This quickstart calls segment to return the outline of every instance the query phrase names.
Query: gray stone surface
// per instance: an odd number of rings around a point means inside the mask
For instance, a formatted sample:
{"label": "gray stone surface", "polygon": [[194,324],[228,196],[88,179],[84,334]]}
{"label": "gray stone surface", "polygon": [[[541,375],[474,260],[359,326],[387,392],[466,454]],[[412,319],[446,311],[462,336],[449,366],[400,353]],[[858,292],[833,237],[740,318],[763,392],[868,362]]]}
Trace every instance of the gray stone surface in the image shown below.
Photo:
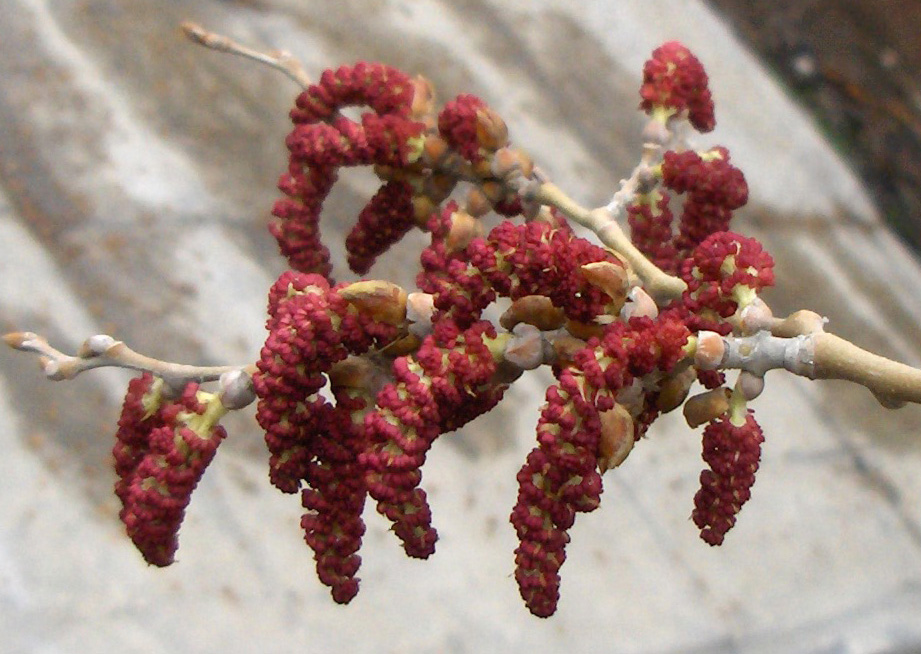
{"label": "gray stone surface", "polygon": [[[381,519],[368,512],[361,593],[349,607],[336,606],[314,576],[311,554],[300,539],[298,502],[268,486],[261,438],[250,413],[228,421],[231,435],[193,499],[176,565],[164,570],[147,568],[121,532],[108,455],[126,375],[104,370],[64,385],[47,383],[24,354],[0,353],[0,652],[325,652],[527,652],[548,651],[677,652],[900,652],[921,649],[921,410],[883,411],[864,390],[769,375],[767,393],[754,404],[768,437],[753,497],[722,549],[703,545],[688,518],[700,466],[699,439],[674,416],[660,422],[622,468],[608,475],[602,509],[580,518],[572,534],[558,615],[542,622],[526,613],[511,577],[514,534],[506,519],[516,495],[514,476],[530,445],[545,378],[535,374],[519,382],[502,408],[437,443],[424,472],[441,538],[436,556],[427,562],[407,561]],[[660,41],[679,37],[698,53],[711,73],[720,128],[700,143],[725,143],[749,179],[753,199],[738,228],[761,238],[778,261],[778,288],[769,298],[777,311],[811,307],[829,316],[831,329],[870,348],[918,364],[921,267],[882,226],[857,182],[760,66],[701,4],[679,0],[590,2],[296,1],[7,0],[0,9],[0,328],[40,330],[62,348],[75,348],[87,335],[107,331],[149,354],[199,363],[251,361],[261,347],[264,291],[283,267],[265,225],[285,156],[283,142],[294,86],[274,72],[184,43],[176,25],[188,18],[252,44],[288,48],[314,70],[362,59],[381,60],[428,76],[444,100],[461,91],[480,93],[507,119],[514,141],[525,145],[559,184],[586,204],[604,203],[637,156],[636,90],[642,61]],[[331,200],[325,225],[333,243],[373,188],[369,176],[347,175]],[[381,261],[373,274],[409,283],[411,243]]]}

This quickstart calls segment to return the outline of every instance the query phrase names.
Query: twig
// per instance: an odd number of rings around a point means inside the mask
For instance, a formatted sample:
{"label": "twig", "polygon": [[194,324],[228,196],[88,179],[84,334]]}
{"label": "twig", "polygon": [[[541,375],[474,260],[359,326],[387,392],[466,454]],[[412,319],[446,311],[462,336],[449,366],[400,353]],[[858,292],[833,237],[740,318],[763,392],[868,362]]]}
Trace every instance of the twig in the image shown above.
{"label": "twig", "polygon": [[[722,337],[724,350],[721,356],[705,367],[743,370],[760,377],[770,370],[782,368],[797,375],[812,379],[829,379],[850,381],[866,387],[882,405],[888,408],[897,408],[908,402],[921,404],[921,370],[869,352],[840,337],[820,330],[788,337],[775,336],[769,331],[763,330],[753,335],[744,337]],[[716,335],[712,332],[700,332],[697,337],[699,343]]]}
{"label": "twig", "polygon": [[620,181],[620,188],[613,196],[605,208],[612,216],[619,217],[626,206],[633,202],[637,194],[643,192],[645,187],[650,186],[652,182],[651,166],[660,153],[662,148],[658,144],[646,142],[643,147],[643,153],[639,162],[628,178]]}
{"label": "twig", "polygon": [[254,365],[238,366],[194,366],[163,361],[137,353],[123,343],[107,335],[95,335],[86,340],[74,356],[63,353],[51,346],[43,336],[30,332],[13,332],[3,336],[4,343],[15,349],[39,354],[42,368],[48,378],[54,380],[69,380],[86,370],[102,367],[116,367],[150,372],[166,381],[170,386],[180,387],[191,381],[204,382],[217,380],[231,373],[252,375],[256,370]]}
{"label": "twig", "polygon": [[194,42],[210,49],[218,51],[238,55],[265,64],[282,72],[305,89],[311,85],[311,81],[306,71],[300,63],[291,53],[284,51],[262,52],[238,43],[230,38],[206,30],[196,23],[185,21],[180,26],[185,35]]}

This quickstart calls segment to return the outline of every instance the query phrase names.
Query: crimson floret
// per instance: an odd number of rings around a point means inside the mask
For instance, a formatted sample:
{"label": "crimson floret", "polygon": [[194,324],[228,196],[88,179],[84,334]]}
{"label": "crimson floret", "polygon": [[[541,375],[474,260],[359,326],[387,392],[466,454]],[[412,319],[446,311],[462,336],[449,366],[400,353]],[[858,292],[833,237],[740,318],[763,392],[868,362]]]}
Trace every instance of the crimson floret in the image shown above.
{"label": "crimson floret", "polygon": [[714,108],[712,98],[708,86],[708,77],[700,61],[682,44],[676,41],[670,41],[654,50],[651,57],[644,66],[643,81],[640,91],[642,99],[640,106],[649,115],[655,107],[663,107],[679,114],[686,113],[689,120],[694,127],[701,132],[711,131],[715,125]]}

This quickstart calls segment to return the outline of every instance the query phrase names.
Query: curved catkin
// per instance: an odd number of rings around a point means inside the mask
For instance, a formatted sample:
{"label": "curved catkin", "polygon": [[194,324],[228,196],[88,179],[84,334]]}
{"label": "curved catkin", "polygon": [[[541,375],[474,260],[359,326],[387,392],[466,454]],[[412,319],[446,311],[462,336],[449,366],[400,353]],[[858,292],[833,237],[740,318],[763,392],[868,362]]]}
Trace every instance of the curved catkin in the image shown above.
{"label": "curved catkin", "polygon": [[[438,108],[431,83],[384,64],[363,62],[321,72],[312,83],[287,55],[257,53],[187,24],[185,30],[201,43],[270,63],[298,81],[303,89],[290,113],[287,158],[269,228],[289,266],[268,290],[265,338],[255,362],[222,366],[181,364],[142,355],[109,335],[90,336],[73,356],[56,350],[41,335],[22,330],[5,335],[4,343],[39,356],[42,372],[52,380],[66,380],[94,367],[115,366],[139,372],[128,385],[112,448],[121,520],[143,559],[157,567],[172,564],[179,546],[178,533],[194,490],[226,436],[221,418],[256,401],[256,421],[264,432],[269,483],[300,500],[302,538],[313,553],[317,577],[338,604],[356,598],[369,496],[410,557],[433,556],[438,536],[422,470],[436,440],[495,408],[516,380],[545,365],[550,370],[532,446],[517,474],[517,495],[508,519],[515,534],[514,577],[527,610],[542,619],[554,615],[561,600],[562,572],[576,519],[601,507],[605,474],[616,474],[661,414],[679,408],[692,428],[703,426],[700,483],[691,517],[706,544],[721,545],[751,493],[765,437],[748,404],[762,395],[767,371],[781,369],[804,377],[843,379],[867,387],[887,408],[921,400],[921,371],[872,354],[824,330],[824,318],[808,310],[777,319],[759,294],[774,283],[774,260],[757,240],[729,230],[735,211],[748,202],[748,183],[724,146],[692,150],[682,137],[683,122],[705,133],[716,125],[713,100],[702,63],[678,41],[662,44],[645,64],[638,100],[648,118],[638,163],[604,207],[585,208],[558,188],[517,142],[503,118],[480,97],[462,93]],[[390,248],[415,228],[429,233],[417,260],[387,261],[417,273],[415,289],[375,278],[333,282],[333,260],[320,235],[324,206],[343,168],[365,166],[378,181],[347,231],[344,250],[352,274],[367,275]],[[630,225],[631,241],[620,227],[621,217]],[[456,492],[437,479],[441,493]],[[690,393],[696,381],[708,391]],[[571,597],[583,606],[594,598]]]}

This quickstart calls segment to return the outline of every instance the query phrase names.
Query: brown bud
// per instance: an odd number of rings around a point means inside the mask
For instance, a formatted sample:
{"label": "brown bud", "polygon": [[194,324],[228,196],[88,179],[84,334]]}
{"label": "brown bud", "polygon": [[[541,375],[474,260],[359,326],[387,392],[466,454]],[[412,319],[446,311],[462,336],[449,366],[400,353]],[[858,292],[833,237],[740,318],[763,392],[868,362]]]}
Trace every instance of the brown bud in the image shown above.
{"label": "brown bud", "polygon": [[371,376],[374,372],[372,363],[364,357],[350,356],[345,359],[334,364],[327,374],[332,388],[362,389],[368,387]]}
{"label": "brown bud", "polygon": [[557,361],[564,365],[571,361],[576,353],[586,347],[587,343],[585,341],[569,335],[561,335],[552,339],[552,348],[556,357]]}
{"label": "brown bud", "polygon": [[505,195],[505,190],[500,182],[490,181],[486,181],[481,184],[480,187],[485,196],[492,206],[494,205],[503,199]]}
{"label": "brown bud", "polygon": [[697,345],[694,357],[694,363],[696,367],[706,370],[716,369],[721,364],[725,351],[725,344],[722,337],[718,333],[710,331],[702,331],[697,334]]}
{"label": "brown bud", "polygon": [[473,176],[482,179],[484,179],[492,177],[492,172],[491,157],[485,157],[472,163],[471,169]]}
{"label": "brown bud", "polygon": [[763,391],[765,384],[763,376],[756,375],[748,371],[744,370],[740,372],[736,385],[736,388],[745,401],[749,401],[758,397]]}
{"label": "brown bud", "polygon": [[568,332],[574,336],[581,339],[586,340],[592,337],[602,337],[604,332],[604,327],[598,324],[581,322],[570,319],[566,321],[565,325]]}
{"label": "brown bud", "polygon": [[406,310],[406,318],[409,323],[408,329],[413,334],[417,335],[421,338],[432,332],[432,317],[434,313],[434,297],[430,294],[418,292],[414,292],[407,295]]}
{"label": "brown bud", "polygon": [[871,390],[871,392],[874,397],[880,404],[883,408],[890,409],[898,409],[904,407],[907,403],[907,402],[891,395],[876,392]]}
{"label": "brown bud", "polygon": [[449,148],[448,144],[442,137],[433,134],[426,137],[423,146],[423,161],[428,165],[433,166],[441,162],[448,152]]}
{"label": "brown bud", "polygon": [[436,173],[426,178],[423,187],[424,194],[430,197],[434,203],[439,204],[449,196],[455,187],[457,179],[452,175]]}
{"label": "brown bud", "polygon": [[381,353],[389,357],[396,357],[406,355],[417,351],[421,344],[422,340],[419,336],[413,333],[408,334],[392,342],[381,349]]}
{"label": "brown bud", "polygon": [[526,323],[534,326],[543,332],[560,328],[565,322],[565,315],[561,308],[555,307],[550,299],[544,296],[532,295],[520,298],[514,301],[500,318],[500,325],[507,330],[512,330],[518,323]]}
{"label": "brown bud", "polygon": [[696,379],[696,371],[692,368],[686,368],[678,373],[665,378],[659,385],[659,392],[656,398],[656,408],[663,412],[668,412],[673,410],[682,404],[688,395],[691,386]]}
{"label": "brown bud", "polygon": [[416,120],[433,112],[435,96],[434,88],[430,81],[418,74],[412,81],[414,91],[411,108],[411,115]]}
{"label": "brown bud", "polygon": [[504,120],[492,108],[485,107],[477,110],[476,117],[477,121],[476,126],[477,140],[480,146],[490,151],[494,151],[504,146],[508,143],[508,129]]}
{"label": "brown bud", "polygon": [[460,210],[453,213],[451,217],[451,225],[445,243],[448,254],[460,251],[466,248],[472,240],[478,236],[482,235],[482,229],[479,221],[464,211]]}
{"label": "brown bud", "polygon": [[728,411],[730,391],[726,388],[720,387],[697,395],[688,399],[683,408],[683,412],[686,422],[691,428],[695,428],[716,418]]}
{"label": "brown bud", "polygon": [[533,172],[534,164],[530,157],[521,150],[504,147],[496,151],[491,163],[491,171],[494,176],[500,178],[505,178],[517,170],[524,178],[529,178]]}
{"label": "brown bud", "polygon": [[598,448],[598,468],[601,473],[618,466],[626,459],[633,447],[635,440],[635,431],[633,419],[625,407],[619,404],[615,404],[614,408],[600,413],[601,433]]}
{"label": "brown bud", "polygon": [[373,280],[355,282],[339,290],[341,296],[360,311],[367,314],[375,320],[396,326],[404,324],[406,317],[407,295],[405,291],[397,285],[386,281]]}
{"label": "brown bud", "polygon": [[582,265],[580,269],[583,275],[589,283],[605,292],[611,299],[611,311],[615,314],[619,313],[626,300],[628,287],[627,273],[621,265],[608,261],[601,261]]}
{"label": "brown bud", "polygon": [[433,213],[437,207],[436,203],[432,201],[432,199],[425,195],[414,195],[412,199],[415,223],[421,227],[425,227]]}
{"label": "brown bud", "polygon": [[655,318],[658,314],[658,308],[655,302],[643,288],[636,286],[631,289],[627,294],[627,302],[624,303],[621,310],[621,318],[628,319],[634,317],[644,317]]}
{"label": "brown bud", "polygon": [[476,187],[472,187],[468,192],[465,204],[465,209],[467,213],[477,218],[481,217],[490,211],[492,207],[488,200],[481,190]]}

